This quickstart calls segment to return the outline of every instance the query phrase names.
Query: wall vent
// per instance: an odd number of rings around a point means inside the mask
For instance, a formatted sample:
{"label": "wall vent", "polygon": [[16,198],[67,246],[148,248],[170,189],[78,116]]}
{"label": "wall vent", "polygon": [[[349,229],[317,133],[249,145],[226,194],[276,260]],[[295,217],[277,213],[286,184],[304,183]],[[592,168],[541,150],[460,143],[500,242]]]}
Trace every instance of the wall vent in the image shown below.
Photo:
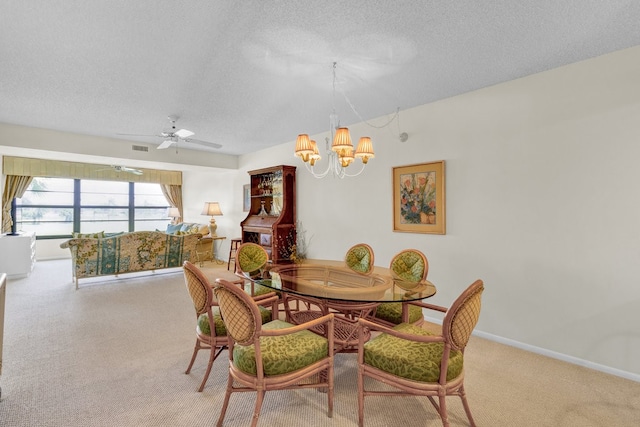
{"label": "wall vent", "polygon": [[132,145],[132,149],[133,151],[137,151],[148,152],[149,148],[146,146]]}

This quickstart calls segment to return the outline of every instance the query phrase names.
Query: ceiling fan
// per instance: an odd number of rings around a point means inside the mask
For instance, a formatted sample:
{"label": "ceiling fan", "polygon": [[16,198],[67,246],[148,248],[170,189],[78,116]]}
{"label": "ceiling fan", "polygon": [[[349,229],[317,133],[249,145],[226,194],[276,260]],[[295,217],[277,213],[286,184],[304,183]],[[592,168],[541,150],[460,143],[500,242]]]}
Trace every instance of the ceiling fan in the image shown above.
{"label": "ceiling fan", "polygon": [[200,145],[212,148],[222,148],[221,144],[189,138],[196,133],[186,129],[176,129],[176,121],[180,117],[173,115],[167,117],[171,124],[171,129],[163,131],[156,135],[125,134],[119,134],[117,135],[134,136],[156,136],[164,139],[162,143],[156,149],[164,149],[168,148],[172,145],[176,144],[180,141],[182,141],[193,144]]}
{"label": "ceiling fan", "polygon": [[131,173],[135,175],[142,175],[143,171],[138,169],[117,165],[111,165],[111,169],[112,168],[116,171],[120,172],[124,172]]}

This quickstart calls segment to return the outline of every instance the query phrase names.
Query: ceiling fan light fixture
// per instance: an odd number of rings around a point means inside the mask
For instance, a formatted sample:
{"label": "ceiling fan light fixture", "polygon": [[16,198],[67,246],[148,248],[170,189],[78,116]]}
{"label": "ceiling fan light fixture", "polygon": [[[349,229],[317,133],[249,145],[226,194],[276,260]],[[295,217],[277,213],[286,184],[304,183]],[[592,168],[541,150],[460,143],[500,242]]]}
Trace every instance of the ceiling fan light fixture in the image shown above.
{"label": "ceiling fan light fixture", "polygon": [[184,129],[180,129],[174,133],[174,134],[180,138],[187,138],[195,134],[194,132]]}

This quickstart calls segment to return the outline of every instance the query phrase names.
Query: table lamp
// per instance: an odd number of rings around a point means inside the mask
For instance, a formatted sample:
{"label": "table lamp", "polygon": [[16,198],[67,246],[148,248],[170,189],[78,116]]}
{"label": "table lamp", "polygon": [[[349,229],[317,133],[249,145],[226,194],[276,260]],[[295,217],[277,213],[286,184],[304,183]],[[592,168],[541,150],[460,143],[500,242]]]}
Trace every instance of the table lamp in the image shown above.
{"label": "table lamp", "polygon": [[211,237],[215,237],[216,235],[217,224],[216,224],[214,216],[223,216],[218,202],[205,202],[203,210],[201,214],[211,216],[209,227]]}
{"label": "table lamp", "polygon": [[177,219],[180,218],[180,213],[177,207],[171,207],[169,208],[168,209],[167,216],[171,218],[173,218],[172,219],[171,223],[175,225],[177,223]]}

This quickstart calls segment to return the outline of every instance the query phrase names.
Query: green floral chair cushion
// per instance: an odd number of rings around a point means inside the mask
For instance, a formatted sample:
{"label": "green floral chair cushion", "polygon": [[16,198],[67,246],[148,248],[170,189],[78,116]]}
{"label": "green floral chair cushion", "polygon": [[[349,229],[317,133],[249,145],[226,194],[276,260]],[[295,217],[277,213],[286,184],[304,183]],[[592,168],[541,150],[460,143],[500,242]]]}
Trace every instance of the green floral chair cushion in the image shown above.
{"label": "green floral chair cushion", "polygon": [[[261,337],[260,342],[265,376],[272,376],[289,373],[298,370],[327,357],[328,351],[328,340],[307,330],[282,336],[272,337]],[[233,351],[234,365],[240,370],[253,376],[257,374],[255,355],[255,349],[253,345],[247,346],[236,345]],[[275,320],[263,325],[263,329],[281,329],[290,327],[295,325],[279,320]]]}
{"label": "green floral chair cushion", "polygon": [[400,254],[393,259],[391,263],[390,268],[397,277],[403,280],[411,282],[418,282],[424,279],[426,266],[422,257],[416,253],[411,251],[407,251]]}
{"label": "green floral chair cushion", "polygon": [[[381,370],[406,379],[423,382],[438,382],[440,374],[440,365],[444,347],[444,343],[420,343],[398,338],[387,334],[381,334],[364,345],[364,363]],[[451,381],[461,374],[463,369],[463,354],[459,351],[451,351],[447,373],[447,381]],[[415,335],[433,335],[421,328],[404,322],[392,329]]]}
{"label": "green floral chair cushion", "polygon": [[[267,294],[271,292],[274,292],[274,289],[258,284],[254,284],[254,289],[253,296],[259,296]],[[280,291],[275,293],[279,296],[280,295]]]}
{"label": "green floral chair cushion", "polygon": [[[402,323],[402,303],[382,303],[377,308],[375,314],[376,318],[389,322],[396,325]],[[409,304],[408,306],[409,314],[409,323],[414,323],[423,319],[423,315],[421,307]]]}
{"label": "green floral chair cushion", "polygon": [[266,265],[268,261],[268,255],[263,248],[256,244],[243,244],[236,255],[236,261],[241,270],[252,277],[253,277],[260,273],[260,269]]}
{"label": "green floral chair cushion", "polygon": [[351,270],[362,273],[370,273],[373,267],[373,260],[372,253],[369,247],[362,245],[357,245],[351,248],[350,248],[345,257],[345,263]]}
{"label": "green floral chair cushion", "polygon": [[[227,331],[219,312],[219,307],[212,307],[212,310],[214,318],[215,328],[215,332],[216,336],[227,336]],[[202,313],[198,318],[198,327],[201,332],[206,335],[211,335],[211,331],[207,313]],[[263,307],[259,306],[261,314],[263,324],[271,321],[272,317],[271,311]]]}

